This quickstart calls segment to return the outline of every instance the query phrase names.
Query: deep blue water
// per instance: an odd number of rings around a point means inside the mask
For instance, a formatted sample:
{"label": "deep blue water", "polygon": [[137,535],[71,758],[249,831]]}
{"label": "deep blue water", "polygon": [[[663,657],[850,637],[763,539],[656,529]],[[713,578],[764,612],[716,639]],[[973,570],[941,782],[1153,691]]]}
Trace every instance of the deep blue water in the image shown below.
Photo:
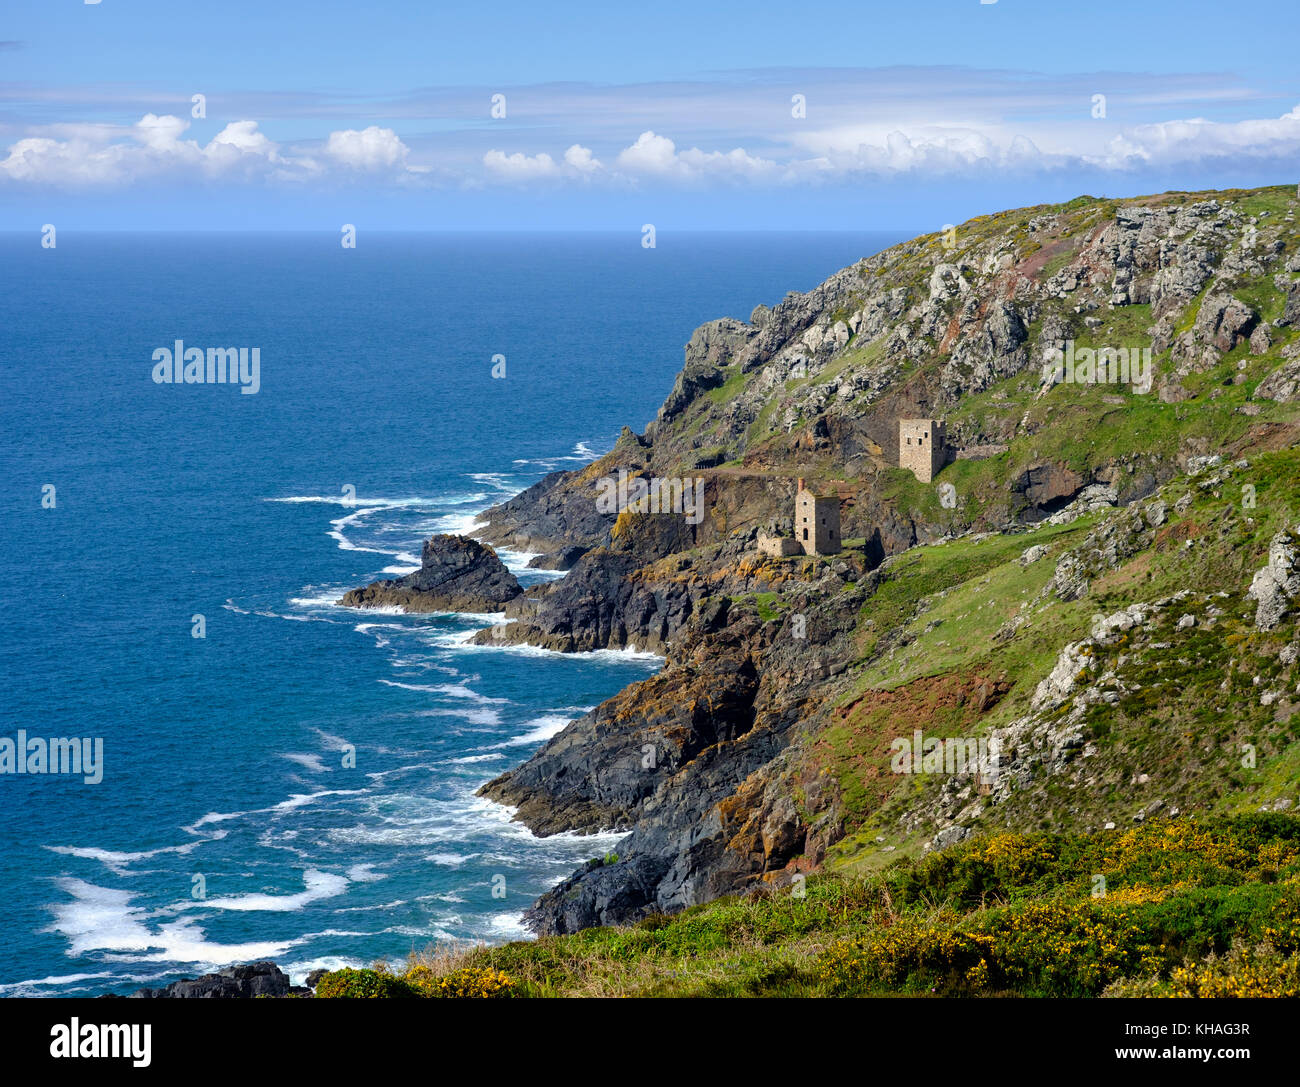
{"label": "deep blue water", "polygon": [[[53,251],[32,234],[0,236],[0,473],[5,486],[0,571],[9,601],[0,613],[0,735],[102,737],[104,778],[0,774],[0,894],[7,924],[0,946],[0,995],[120,992],[239,961],[273,956],[298,979],[314,966],[398,958],[441,939],[518,938],[521,910],[580,862],[615,846],[615,837],[537,839],[473,790],[524,758],[567,720],[659,666],[638,654],[563,655],[462,645],[484,617],[364,614],[331,605],[343,590],[413,565],[425,535],[470,526],[476,513],[558,467],[576,467],[609,448],[625,422],[641,430],[668,392],[694,326],[809,287],[902,235],[660,235],[657,250],[642,250],[639,235],[365,235],[348,251],[332,235],[80,235],[62,232]],[[189,346],[260,347],[261,391],[245,396],[233,385],[155,385],[152,353],[179,338]],[[506,378],[491,378],[493,355],[506,355]],[[204,616],[207,637],[192,638],[192,616]],[[356,768],[343,767],[344,744],[356,748]],[[54,486],[55,508],[42,508],[44,486]],[[528,557],[502,554],[519,573]]]}

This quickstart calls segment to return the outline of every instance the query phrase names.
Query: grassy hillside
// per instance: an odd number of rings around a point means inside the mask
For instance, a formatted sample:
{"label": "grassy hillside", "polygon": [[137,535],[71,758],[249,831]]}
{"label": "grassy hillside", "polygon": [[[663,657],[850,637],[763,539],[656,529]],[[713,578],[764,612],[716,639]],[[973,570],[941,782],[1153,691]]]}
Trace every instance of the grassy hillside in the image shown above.
{"label": "grassy hillside", "polygon": [[963,996],[1300,996],[1300,818],[1258,814],[1205,820],[1153,820],[1135,828],[1085,835],[1040,833],[994,835],[917,860],[899,859],[882,872],[862,877],[818,876],[743,898],[721,900],[625,928],[594,928],[574,935],[414,957],[403,971],[338,971],[317,987],[320,996],[489,997],[621,996],[683,997],[928,995]]}

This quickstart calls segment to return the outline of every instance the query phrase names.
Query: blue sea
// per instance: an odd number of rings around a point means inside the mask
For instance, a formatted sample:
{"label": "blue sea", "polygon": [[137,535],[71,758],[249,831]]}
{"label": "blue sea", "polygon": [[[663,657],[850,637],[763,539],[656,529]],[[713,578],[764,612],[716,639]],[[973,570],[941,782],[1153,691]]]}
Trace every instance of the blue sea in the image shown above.
{"label": "blue sea", "polygon": [[[663,663],[638,651],[572,655],[465,644],[491,617],[358,612],[332,603],[348,588],[413,569],[428,534],[472,529],[482,511],[556,469],[580,467],[611,447],[624,423],[640,431],[669,391],[691,331],[703,321],[775,302],[905,235],[669,234],[643,250],[639,235],[360,235],[356,250],[342,249],[338,235],[60,234],[48,251],[35,231],[0,236],[0,476],[5,484],[0,570],[9,603],[0,614],[0,736],[102,738],[103,781],[65,775],[0,774],[0,899],[5,903],[0,995],[76,995],[129,991],[243,961],[273,957],[298,981],[313,968],[397,960],[440,941],[524,939],[521,911],[582,861],[617,847],[618,836],[537,838],[474,790],[520,761],[573,718]],[[155,349],[186,346],[259,348],[261,388],[153,382]],[[527,554],[501,553],[525,584],[556,575],[527,570]],[[492,377],[495,355],[505,356],[505,377]]]}

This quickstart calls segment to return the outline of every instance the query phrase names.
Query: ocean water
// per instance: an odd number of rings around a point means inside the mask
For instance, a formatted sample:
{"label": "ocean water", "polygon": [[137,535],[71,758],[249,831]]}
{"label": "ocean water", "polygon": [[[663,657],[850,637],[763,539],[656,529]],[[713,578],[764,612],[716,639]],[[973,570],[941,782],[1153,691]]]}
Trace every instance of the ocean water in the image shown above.
{"label": "ocean water", "polygon": [[[0,774],[0,898],[5,904],[0,995],[117,993],[268,956],[300,980],[311,968],[397,959],[438,941],[522,938],[521,911],[583,860],[617,847],[617,835],[539,839],[473,791],[519,761],[573,717],[659,667],[658,658],[633,652],[572,655],[464,644],[488,616],[362,613],[332,604],[345,589],[412,569],[427,534],[470,529],[480,512],[554,469],[580,466],[610,447],[625,422],[640,430],[667,394],[694,326],[804,289],[904,235],[660,235],[654,251],[625,235],[361,235],[356,250],[342,250],[337,235],[82,235],[60,231],[57,250],[41,250],[37,233],[0,235],[0,463],[5,486],[0,568],[9,601],[0,614],[0,736],[102,738],[103,781],[65,775]],[[260,391],[244,395],[236,385],[154,383],[154,349],[187,346],[260,348]],[[555,575],[526,570],[527,555],[502,553],[524,583]],[[505,355],[505,378],[492,378],[493,356]]]}

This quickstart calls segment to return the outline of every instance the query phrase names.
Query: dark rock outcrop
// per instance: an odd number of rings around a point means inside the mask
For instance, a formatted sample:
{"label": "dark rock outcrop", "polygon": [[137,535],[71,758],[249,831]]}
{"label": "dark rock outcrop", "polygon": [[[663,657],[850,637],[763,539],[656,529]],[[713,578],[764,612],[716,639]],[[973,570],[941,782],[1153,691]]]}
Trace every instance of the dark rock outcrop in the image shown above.
{"label": "dark rock outcrop", "polygon": [[531,568],[536,569],[566,571],[570,570],[589,549],[579,546],[566,546],[552,553],[535,556],[527,565]]}
{"label": "dark rock outcrop", "polygon": [[262,961],[251,964],[231,967],[193,979],[186,979],[174,982],[163,988],[142,988],[129,995],[133,998],[150,999],[245,999],[259,997],[280,997],[306,994],[310,990],[291,987],[288,976],[273,962]]}
{"label": "dark rock outcrop", "polygon": [[[803,849],[807,833],[799,814],[783,803],[789,788],[779,756],[821,714],[821,688],[837,682],[845,666],[858,601],[871,591],[872,574],[851,590],[845,580],[863,572],[845,565],[843,575],[808,560],[814,580],[790,583],[790,612],[765,621],[752,605],[731,604],[727,592],[702,597],[678,637],[670,642],[666,670],[631,687],[568,726],[522,766],[487,783],[481,794],[518,808],[514,816],[538,833],[632,829],[615,862],[591,863],[542,897],[526,917],[540,933],[569,932],[595,924],[625,923],[743,889],[783,870]],[[741,560],[730,577],[743,578],[750,566]]]}
{"label": "dark rock outcrop", "polygon": [[459,612],[494,612],[522,593],[519,583],[491,549],[471,538],[446,534],[432,536],[423,546],[421,568],[417,571],[398,579],[376,581],[365,587],[349,591],[339,602],[345,606],[360,607],[398,606],[409,612],[454,611]]}
{"label": "dark rock outcrop", "polygon": [[550,553],[569,548],[589,549],[607,542],[615,521],[614,515],[600,512],[597,506],[597,482],[601,473],[557,471],[549,474],[519,494],[483,513],[488,525],[475,533],[490,544],[508,545],[519,550]]}

